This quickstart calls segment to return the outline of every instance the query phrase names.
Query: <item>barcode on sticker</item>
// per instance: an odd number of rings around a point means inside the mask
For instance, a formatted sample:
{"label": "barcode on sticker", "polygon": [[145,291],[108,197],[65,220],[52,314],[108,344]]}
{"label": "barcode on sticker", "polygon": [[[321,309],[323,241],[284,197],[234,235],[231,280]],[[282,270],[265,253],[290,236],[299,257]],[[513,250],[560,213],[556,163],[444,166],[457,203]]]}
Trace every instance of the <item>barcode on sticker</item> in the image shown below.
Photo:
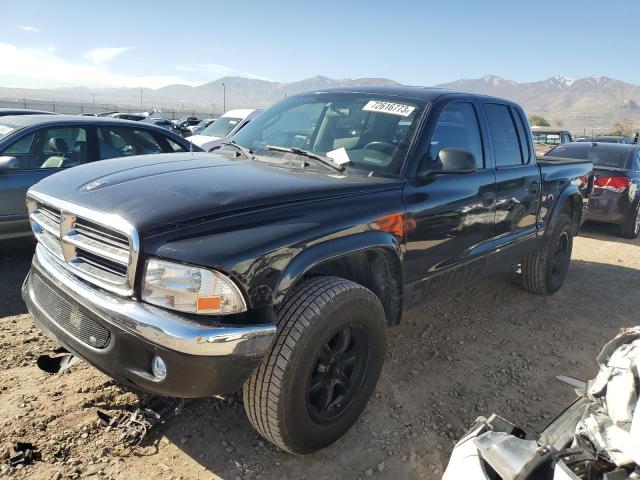
{"label": "barcode on sticker", "polygon": [[415,107],[408,105],[388,102],[380,101],[370,101],[363,107],[363,111],[379,112],[391,114],[400,116],[404,117],[408,117],[415,109]]}

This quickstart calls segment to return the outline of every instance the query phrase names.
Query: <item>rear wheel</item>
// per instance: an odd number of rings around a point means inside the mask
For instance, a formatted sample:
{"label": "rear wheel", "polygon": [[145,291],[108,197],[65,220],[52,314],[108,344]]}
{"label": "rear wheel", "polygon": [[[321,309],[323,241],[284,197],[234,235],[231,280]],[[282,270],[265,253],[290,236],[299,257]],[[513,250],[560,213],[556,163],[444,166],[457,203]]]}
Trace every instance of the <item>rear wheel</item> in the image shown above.
{"label": "rear wheel", "polygon": [[554,293],[560,288],[566,277],[569,268],[573,243],[573,227],[568,215],[562,214],[559,218],[553,231],[545,238],[542,246],[538,251],[530,253],[522,259],[522,279],[524,288],[533,293],[541,295],[549,295]]}
{"label": "rear wheel", "polygon": [[620,235],[624,237],[624,238],[633,239],[637,238],[640,233],[640,203],[635,209],[633,213],[624,223],[619,226]]}
{"label": "rear wheel", "polygon": [[304,282],[287,297],[278,311],[278,336],[270,352],[243,387],[243,398],[246,412],[254,428],[265,438],[283,450],[292,453],[312,453],[332,443],[343,435],[355,422],[365,407],[376,385],[385,356],[386,321],[383,308],[375,294],[359,284],[336,277],[317,277]]}

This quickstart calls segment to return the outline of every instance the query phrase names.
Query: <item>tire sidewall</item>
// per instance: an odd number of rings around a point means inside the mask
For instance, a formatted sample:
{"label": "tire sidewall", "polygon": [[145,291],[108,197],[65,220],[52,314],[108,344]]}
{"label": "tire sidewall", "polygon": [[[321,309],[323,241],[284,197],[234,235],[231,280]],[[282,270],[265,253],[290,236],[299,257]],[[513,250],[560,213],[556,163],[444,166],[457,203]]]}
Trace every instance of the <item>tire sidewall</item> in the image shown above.
{"label": "tire sidewall", "polygon": [[[568,217],[564,216],[560,218],[551,238],[549,240],[546,255],[545,277],[546,289],[549,294],[554,293],[560,289],[566,278],[569,269],[571,258],[573,243],[573,227]],[[568,257],[566,267],[559,277],[554,277],[553,272],[555,250],[558,239],[566,232],[568,240]]]}
{"label": "tire sidewall", "polygon": [[[296,446],[297,453],[306,453],[315,451],[332,443],[343,435],[356,421],[364,409],[376,385],[384,360],[386,348],[386,327],[382,307],[374,296],[365,290],[352,290],[335,297],[314,314],[310,326],[305,329],[294,350],[283,379],[283,394],[279,416],[284,421],[282,432],[286,443]],[[338,331],[347,326],[361,327],[365,333],[368,345],[368,358],[367,369],[362,382],[349,407],[333,423],[323,424],[317,423],[311,418],[307,405],[307,390],[309,378],[316,361],[318,354],[328,340]]]}

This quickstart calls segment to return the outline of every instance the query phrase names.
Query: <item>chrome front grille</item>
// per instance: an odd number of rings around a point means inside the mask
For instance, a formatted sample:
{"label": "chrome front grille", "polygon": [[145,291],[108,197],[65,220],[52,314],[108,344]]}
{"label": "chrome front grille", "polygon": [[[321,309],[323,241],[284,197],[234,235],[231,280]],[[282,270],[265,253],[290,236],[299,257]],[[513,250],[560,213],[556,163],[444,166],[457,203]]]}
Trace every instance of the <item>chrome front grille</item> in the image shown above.
{"label": "chrome front grille", "polygon": [[139,248],[138,236],[134,228],[119,216],[106,214],[35,192],[30,191],[27,201],[32,228],[38,241],[57,258],[74,274],[101,287],[121,295],[132,295]]}

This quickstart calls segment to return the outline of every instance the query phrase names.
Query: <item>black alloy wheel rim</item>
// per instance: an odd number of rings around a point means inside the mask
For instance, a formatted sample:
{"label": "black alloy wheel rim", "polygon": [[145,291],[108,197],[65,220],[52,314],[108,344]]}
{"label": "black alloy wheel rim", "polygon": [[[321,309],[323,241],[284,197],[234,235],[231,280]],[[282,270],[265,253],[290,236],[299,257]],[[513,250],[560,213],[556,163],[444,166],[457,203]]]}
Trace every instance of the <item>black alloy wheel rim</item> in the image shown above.
{"label": "black alloy wheel rim", "polygon": [[333,334],[318,353],[307,386],[307,408],[311,417],[315,422],[324,424],[333,422],[345,412],[353,401],[365,378],[369,361],[369,348],[366,334],[362,327],[350,325],[343,327]]}
{"label": "black alloy wheel rim", "polygon": [[567,268],[570,260],[569,244],[570,242],[568,232],[563,232],[558,238],[556,243],[553,262],[552,275],[556,280],[563,275]]}

